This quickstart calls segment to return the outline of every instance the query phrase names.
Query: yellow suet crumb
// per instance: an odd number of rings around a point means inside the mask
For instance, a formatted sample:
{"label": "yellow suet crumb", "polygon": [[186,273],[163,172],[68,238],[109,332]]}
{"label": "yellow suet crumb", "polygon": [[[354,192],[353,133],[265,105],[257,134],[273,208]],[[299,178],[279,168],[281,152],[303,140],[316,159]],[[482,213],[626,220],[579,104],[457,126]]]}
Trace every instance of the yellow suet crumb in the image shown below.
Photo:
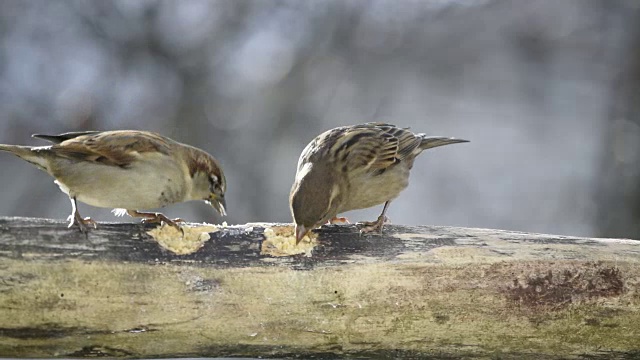
{"label": "yellow suet crumb", "polygon": [[317,245],[316,235],[310,232],[296,246],[295,231],[294,226],[273,226],[264,230],[265,241],[262,242],[261,255],[280,256],[288,256],[300,254],[305,254],[305,256],[311,256],[313,248]]}
{"label": "yellow suet crumb", "polygon": [[219,230],[218,226],[208,225],[196,226],[192,227],[185,224],[180,226],[184,233],[172,226],[165,224],[161,225],[147,232],[151,236],[164,248],[178,255],[184,255],[193,253],[202,247],[210,238],[209,232],[214,232]]}

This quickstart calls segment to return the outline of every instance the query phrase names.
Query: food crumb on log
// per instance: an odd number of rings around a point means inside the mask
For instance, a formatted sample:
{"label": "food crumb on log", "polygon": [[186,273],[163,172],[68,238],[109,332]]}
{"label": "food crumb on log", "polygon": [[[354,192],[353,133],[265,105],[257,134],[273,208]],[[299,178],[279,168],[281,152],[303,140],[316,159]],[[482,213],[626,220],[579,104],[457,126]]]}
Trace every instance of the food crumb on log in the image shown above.
{"label": "food crumb on log", "polygon": [[310,232],[296,245],[295,231],[294,226],[290,225],[288,226],[273,226],[265,229],[264,232],[265,239],[262,244],[261,251],[261,255],[268,255],[276,257],[289,256],[303,254],[308,257],[311,257],[313,250],[317,244],[316,235]]}
{"label": "food crumb on log", "polygon": [[161,225],[147,232],[161,247],[174,253],[180,255],[185,255],[193,253],[200,249],[210,238],[209,233],[219,231],[221,228],[215,225],[208,224],[197,226],[182,225],[179,230],[173,226],[166,224]]}

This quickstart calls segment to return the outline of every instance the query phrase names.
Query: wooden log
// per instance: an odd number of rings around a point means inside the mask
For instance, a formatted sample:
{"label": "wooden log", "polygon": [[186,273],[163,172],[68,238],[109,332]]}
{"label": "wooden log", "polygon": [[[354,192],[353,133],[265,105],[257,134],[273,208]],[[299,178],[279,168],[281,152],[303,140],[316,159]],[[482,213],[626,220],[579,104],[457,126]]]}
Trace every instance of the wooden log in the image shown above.
{"label": "wooden log", "polygon": [[251,224],[227,227],[210,234],[211,239],[193,254],[177,255],[162,248],[147,232],[152,225],[102,223],[86,237],[60,221],[25,218],[0,218],[0,357],[178,357],[217,356],[334,358],[338,357],[501,358],[640,358],[640,240],[567,237],[496,230],[425,226],[387,226],[383,235],[360,236],[354,226],[327,226],[320,229],[314,250],[308,254],[278,257],[264,255],[265,229],[275,224]]}

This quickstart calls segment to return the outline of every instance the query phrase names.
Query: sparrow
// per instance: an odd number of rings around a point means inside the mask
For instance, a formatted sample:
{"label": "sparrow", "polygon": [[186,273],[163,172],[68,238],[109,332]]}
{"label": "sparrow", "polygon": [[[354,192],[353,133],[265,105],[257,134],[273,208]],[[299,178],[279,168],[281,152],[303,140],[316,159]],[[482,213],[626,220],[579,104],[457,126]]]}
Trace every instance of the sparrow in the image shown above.
{"label": "sparrow", "polygon": [[164,222],[179,229],[177,224],[181,219],[172,220],[160,213],[138,211],[140,209],[157,208],[176,203],[193,200],[205,200],[222,215],[226,215],[226,205],[225,200],[226,182],[221,166],[214,157],[202,150],[173,140],[153,132],[131,130],[99,131],[71,132],[58,135],[44,135],[36,134],[31,136],[52,142],[50,146],[24,146],[0,144],[0,151],[10,152],[54,177],[57,185],[71,199],[72,213],[69,217],[69,228],[75,225],[85,234],[89,225],[97,226],[94,220],[79,216],[77,201],[101,208],[114,208],[114,214],[143,218],[143,222],[159,223]]}
{"label": "sparrow", "polygon": [[295,225],[296,243],[300,241],[309,231],[325,223],[344,219],[335,217],[341,213],[353,210],[367,208],[384,203],[383,211],[376,221],[359,223],[361,234],[377,231],[382,232],[383,225],[388,220],[385,215],[391,201],[397,197],[408,185],[409,175],[416,157],[426,149],[450,144],[468,142],[468,140],[412,133],[408,128],[401,128],[385,123],[367,123],[358,125],[337,127],[320,134],[305,147],[300,156],[294,181],[289,198],[290,208]]}

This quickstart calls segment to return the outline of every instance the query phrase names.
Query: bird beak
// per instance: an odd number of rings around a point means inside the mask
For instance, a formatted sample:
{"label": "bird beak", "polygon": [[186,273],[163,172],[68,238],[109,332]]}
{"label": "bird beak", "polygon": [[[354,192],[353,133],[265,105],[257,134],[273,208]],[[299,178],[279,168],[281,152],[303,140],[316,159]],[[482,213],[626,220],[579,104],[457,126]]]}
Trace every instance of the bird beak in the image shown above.
{"label": "bird beak", "polygon": [[304,225],[296,225],[295,229],[296,239],[296,245],[300,242],[303,237],[310,231],[303,226]]}
{"label": "bird beak", "polygon": [[226,210],[226,202],[224,196],[219,196],[212,194],[210,201],[209,199],[209,204],[219,212],[221,216],[225,216],[227,215]]}

